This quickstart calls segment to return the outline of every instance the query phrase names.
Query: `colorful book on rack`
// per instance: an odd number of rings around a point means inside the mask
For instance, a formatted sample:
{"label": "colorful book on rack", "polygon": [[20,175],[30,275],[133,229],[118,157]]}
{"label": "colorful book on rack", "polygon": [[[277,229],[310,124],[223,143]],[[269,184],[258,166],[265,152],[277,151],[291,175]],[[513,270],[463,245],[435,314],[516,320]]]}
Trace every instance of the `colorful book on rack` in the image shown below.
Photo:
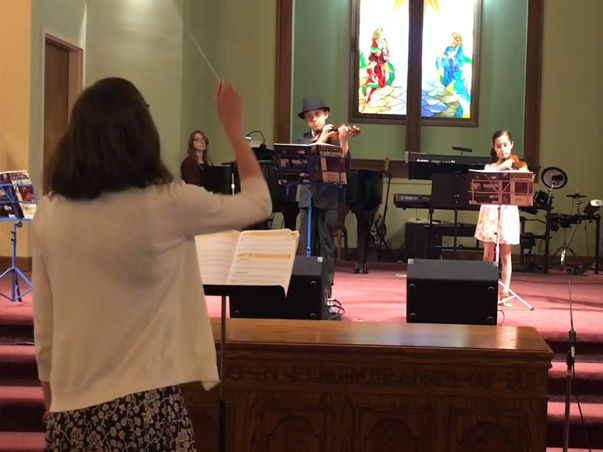
{"label": "colorful book on rack", "polygon": [[299,241],[299,232],[286,229],[267,230],[232,231],[196,236],[196,242],[198,261],[203,285],[228,286],[281,286],[287,294]]}
{"label": "colorful book on rack", "polygon": [[525,207],[531,207],[533,204],[533,186],[534,174],[528,171],[512,170],[501,171],[483,170],[474,170],[470,169],[469,173],[471,177],[470,193],[471,197],[469,203],[473,205],[511,205]]}
{"label": "colorful book on rack", "polygon": [[[2,184],[2,195],[0,195],[0,201],[3,207],[9,205],[11,199],[14,200],[19,210],[18,214],[21,218],[30,220],[33,219],[36,209],[36,199],[33,185],[29,176],[28,172],[24,170],[18,171],[10,171],[0,172],[0,184]],[[16,217],[17,215],[11,207],[12,214]],[[12,183],[13,189],[7,186]]]}
{"label": "colorful book on rack", "polygon": [[0,189],[0,218],[5,218],[14,219],[18,218],[13,208],[13,203],[6,192],[3,186]]}
{"label": "colorful book on rack", "polygon": [[322,184],[329,183],[346,185],[347,179],[345,158],[342,147],[325,143],[303,144],[290,144],[274,143],[279,174],[279,184]]}

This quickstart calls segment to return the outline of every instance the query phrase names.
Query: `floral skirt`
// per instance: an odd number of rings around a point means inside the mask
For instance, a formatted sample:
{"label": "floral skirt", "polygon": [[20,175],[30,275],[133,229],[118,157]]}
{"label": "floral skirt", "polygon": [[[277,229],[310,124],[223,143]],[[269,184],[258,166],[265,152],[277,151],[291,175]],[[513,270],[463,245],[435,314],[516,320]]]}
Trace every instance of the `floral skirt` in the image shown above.
{"label": "floral skirt", "polygon": [[479,212],[479,217],[476,227],[475,238],[483,242],[491,242],[496,243],[497,237],[497,232],[500,236],[499,244],[516,245],[520,243],[520,224],[519,211],[517,206],[509,205],[502,205],[499,213],[497,205],[482,205]]}
{"label": "floral skirt", "polygon": [[103,452],[107,451],[152,452],[196,452],[195,440],[191,422],[180,389],[175,386],[130,395],[93,407],[72,411],[51,413],[48,419],[46,435],[46,452]]}

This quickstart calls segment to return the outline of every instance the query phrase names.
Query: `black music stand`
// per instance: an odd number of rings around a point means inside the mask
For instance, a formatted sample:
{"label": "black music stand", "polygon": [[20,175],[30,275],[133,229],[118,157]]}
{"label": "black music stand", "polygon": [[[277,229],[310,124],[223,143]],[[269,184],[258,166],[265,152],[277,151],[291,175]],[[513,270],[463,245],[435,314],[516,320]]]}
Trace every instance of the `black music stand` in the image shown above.
{"label": "black music stand", "polygon": [[[275,144],[276,165],[279,176],[279,184],[288,186],[295,185],[319,186],[328,185],[335,185],[340,187],[347,184],[347,177],[344,154],[341,146],[337,146],[323,143],[313,144]],[[312,194],[310,189],[310,197],[308,210],[307,241],[306,255],[311,257],[312,251]]]}
{"label": "black music stand", "polygon": [[460,209],[470,209],[474,208],[469,202],[469,195],[470,177],[468,173],[464,173],[457,169],[452,173],[434,173],[432,177],[431,208],[435,210],[440,209],[452,209],[454,212],[454,230],[453,234],[454,238],[453,253],[455,257],[458,249],[458,214]]}
{"label": "black music stand", "polygon": [[[527,206],[533,206],[533,189],[534,173],[526,171],[500,171],[470,170],[471,184],[470,189],[471,197],[470,204],[477,205],[492,205],[497,207],[496,253],[495,262],[497,266],[500,258],[500,214],[502,205]],[[499,284],[512,296],[502,301],[507,301],[515,297],[530,309],[528,310],[534,310],[534,308],[499,280]]]}
{"label": "black music stand", "polygon": [[220,376],[219,393],[219,418],[218,441],[218,452],[226,452],[226,401],[224,393],[224,387],[226,380],[225,368],[226,348],[226,299],[234,295],[239,297],[246,296],[252,298],[262,296],[268,298],[278,297],[284,300],[285,296],[284,288],[280,286],[239,286],[217,285],[204,285],[204,289],[205,295],[221,297],[221,315],[219,372]]}
{"label": "black music stand", "polygon": [[[454,209],[454,237],[453,256],[457,256],[458,228],[458,211],[462,204],[462,193],[466,192],[460,184],[467,184],[468,171],[474,169],[482,169],[490,161],[490,157],[474,156],[464,156],[426,154],[407,152],[406,157],[408,165],[408,179],[432,180],[432,193],[430,215],[430,225],[431,223],[431,214],[434,209]],[[453,150],[471,151],[467,148],[453,147]],[[446,185],[442,192],[436,185]]]}

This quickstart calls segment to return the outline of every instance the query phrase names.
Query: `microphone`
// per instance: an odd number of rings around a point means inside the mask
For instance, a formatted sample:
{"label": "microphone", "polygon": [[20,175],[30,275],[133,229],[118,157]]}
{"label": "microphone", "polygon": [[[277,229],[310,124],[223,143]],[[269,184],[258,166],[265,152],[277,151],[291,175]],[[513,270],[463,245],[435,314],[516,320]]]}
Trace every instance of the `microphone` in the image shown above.
{"label": "microphone", "polygon": [[452,149],[452,150],[464,152],[472,152],[472,148],[461,147],[457,146],[453,146]]}

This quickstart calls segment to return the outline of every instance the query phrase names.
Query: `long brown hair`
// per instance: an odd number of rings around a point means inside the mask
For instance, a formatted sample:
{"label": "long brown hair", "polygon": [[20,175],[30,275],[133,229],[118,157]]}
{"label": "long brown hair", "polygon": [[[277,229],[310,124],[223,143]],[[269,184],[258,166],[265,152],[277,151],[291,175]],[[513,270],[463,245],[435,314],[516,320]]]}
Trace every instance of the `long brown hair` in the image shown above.
{"label": "long brown hair", "polygon": [[195,135],[200,134],[205,142],[205,149],[203,153],[202,162],[203,160],[203,165],[214,165],[208,155],[209,151],[209,147],[210,141],[206,134],[200,130],[194,130],[190,135],[188,140],[187,153],[187,157],[191,158],[197,161],[196,150],[194,146],[194,141]]}
{"label": "long brown hair", "polygon": [[130,81],[120,78],[106,78],[97,82],[85,90],[78,98],[73,108],[68,129],[60,140],[51,160],[45,182],[46,190],[73,200],[92,200],[107,192],[118,192],[135,187],[140,188],[172,182],[173,177],[161,159],[160,137],[149,110],[149,106],[137,88]]}

